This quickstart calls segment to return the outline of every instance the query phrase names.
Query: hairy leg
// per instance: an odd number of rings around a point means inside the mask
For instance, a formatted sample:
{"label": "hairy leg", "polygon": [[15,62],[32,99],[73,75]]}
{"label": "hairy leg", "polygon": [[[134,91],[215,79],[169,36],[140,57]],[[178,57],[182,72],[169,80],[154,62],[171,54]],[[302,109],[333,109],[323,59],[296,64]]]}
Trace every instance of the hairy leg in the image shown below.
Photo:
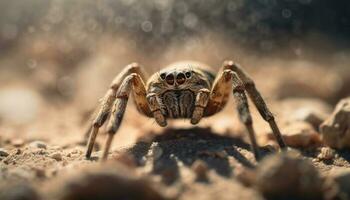
{"label": "hairy leg", "polygon": [[[91,127],[89,127],[89,137],[87,146],[86,157],[90,158],[93,148],[99,129],[104,123],[107,119],[109,115],[113,105],[113,103],[116,99],[116,94],[120,87],[120,86],[125,78],[132,73],[140,74],[139,75],[141,78],[141,83],[143,83],[139,85],[144,85],[142,80],[145,76],[140,66],[136,63],[132,63],[124,68],[121,73],[116,76],[113,81],[109,89],[105,95],[101,100],[101,104],[100,108],[95,116]],[[148,110],[143,104],[137,104],[138,109],[147,115]],[[142,102],[142,94],[145,89],[137,89],[139,95],[134,98]],[[141,86],[136,88],[143,88]],[[143,105],[139,107],[138,105]]]}
{"label": "hairy leg", "polygon": [[115,102],[112,110],[110,119],[107,125],[107,132],[108,136],[104,148],[102,158],[104,160],[106,159],[109,151],[114,134],[116,133],[119,128],[123,118],[126,108],[132,86],[135,82],[134,79],[141,79],[139,75],[135,74],[131,74],[125,78],[119,89],[117,93]]}
{"label": "hairy leg", "polygon": [[245,93],[243,84],[236,73],[229,69],[224,69],[218,74],[213,86],[212,93],[211,93],[209,102],[207,106],[207,112],[215,112],[225,105],[227,101],[227,97],[230,93],[233,87],[233,95],[237,105],[237,109],[241,120],[244,124],[248,132],[251,144],[252,150],[256,159],[256,160],[260,160],[260,155],[258,147],[256,140],[255,133],[253,126],[251,115],[249,110],[247,98]]}
{"label": "hairy leg", "polygon": [[245,89],[248,93],[254,104],[257,108],[264,120],[268,122],[279,145],[279,146],[283,149],[287,147],[282,137],[279,129],[275,121],[274,117],[268,108],[260,93],[257,89],[254,82],[244,70],[237,64],[236,64],[232,61],[225,61],[223,65],[224,69],[230,69],[235,72],[242,81],[244,85]]}
{"label": "hairy leg", "polygon": [[227,102],[230,94],[231,93],[232,83],[232,79],[231,81],[232,75],[231,70],[224,70],[222,67],[217,75],[215,79],[211,90],[208,104],[205,110],[205,116],[209,116],[214,114],[218,112],[223,109]]}
{"label": "hairy leg", "polygon": [[245,93],[243,84],[242,82],[237,75],[237,74],[233,73],[232,77],[233,81],[233,96],[237,105],[237,110],[239,114],[240,118],[240,119],[244,124],[248,132],[251,144],[252,150],[254,154],[256,160],[260,160],[262,158],[261,157],[256,140],[256,135],[253,126],[252,118],[249,109],[247,97]]}

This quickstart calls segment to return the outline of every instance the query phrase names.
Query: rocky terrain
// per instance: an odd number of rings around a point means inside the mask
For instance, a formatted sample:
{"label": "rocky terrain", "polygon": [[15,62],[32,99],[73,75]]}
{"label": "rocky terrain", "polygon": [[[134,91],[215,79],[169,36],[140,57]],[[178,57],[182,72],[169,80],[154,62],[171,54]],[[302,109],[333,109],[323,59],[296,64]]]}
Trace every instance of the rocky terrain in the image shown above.
{"label": "rocky terrain", "polygon": [[349,146],[347,141],[350,133],[347,127],[350,122],[349,98],[342,100],[335,108],[316,98],[299,98],[295,97],[269,102],[281,128],[284,138],[290,148],[285,152],[280,151],[269,128],[251,105],[260,148],[265,158],[257,164],[250,149],[246,131],[239,121],[231,103],[223,112],[202,122],[199,126],[192,126],[186,121],[174,121],[165,129],[160,128],[150,119],[139,116],[132,103],[120,131],[117,135],[107,162],[103,163],[98,161],[101,154],[100,148],[105,137],[104,133],[100,133],[92,159],[86,160],[84,154],[85,148],[84,131],[89,121],[85,115],[74,114],[78,109],[69,106],[56,110],[45,110],[46,117],[38,119],[37,124],[11,126],[4,123],[1,128],[0,147],[0,195],[1,199],[153,199],[324,199],[348,199],[350,194],[348,184],[350,175],[349,166],[350,152],[346,150]]}

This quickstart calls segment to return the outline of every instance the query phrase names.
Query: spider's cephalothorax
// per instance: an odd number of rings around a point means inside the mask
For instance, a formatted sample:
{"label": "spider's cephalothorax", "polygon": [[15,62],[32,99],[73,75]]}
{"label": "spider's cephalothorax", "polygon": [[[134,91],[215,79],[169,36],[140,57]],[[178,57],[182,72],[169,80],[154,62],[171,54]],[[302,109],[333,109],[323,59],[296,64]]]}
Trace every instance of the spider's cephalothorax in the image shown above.
{"label": "spider's cephalothorax", "polygon": [[201,64],[193,62],[178,62],[180,63],[175,63],[155,74],[150,78],[146,86],[147,90],[147,93],[151,94],[154,93],[159,97],[158,100],[162,114],[167,118],[191,118],[192,114],[195,109],[195,104],[196,94],[202,89],[206,89],[209,91],[213,81],[215,77],[211,71],[200,68]]}
{"label": "spider's cephalothorax", "polygon": [[201,63],[190,61],[184,61],[172,64],[160,71],[152,75],[145,84],[145,75],[141,67],[136,63],[131,64],[124,68],[122,72],[114,79],[108,91],[102,100],[102,105],[93,122],[87,148],[86,157],[90,157],[99,128],[109,119],[107,127],[108,136],[103,155],[103,159],[106,159],[114,135],[118,129],[122,120],[130,93],[133,94],[135,103],[139,112],[149,117],[153,117],[159,125],[163,127],[167,125],[167,119],[178,118],[189,118],[192,124],[197,124],[201,118],[213,115],[221,110],[226,104],[230,93],[233,92],[233,96],[236,102],[241,121],[245,124],[251,141],[252,149],[256,158],[259,159],[260,157],[247,101],[246,92],[247,92],[263,118],[268,122],[281,148],[286,147],[274,118],[254,84],[252,80],[240,66],[231,61],[226,61],[216,75],[211,71],[209,67]]}

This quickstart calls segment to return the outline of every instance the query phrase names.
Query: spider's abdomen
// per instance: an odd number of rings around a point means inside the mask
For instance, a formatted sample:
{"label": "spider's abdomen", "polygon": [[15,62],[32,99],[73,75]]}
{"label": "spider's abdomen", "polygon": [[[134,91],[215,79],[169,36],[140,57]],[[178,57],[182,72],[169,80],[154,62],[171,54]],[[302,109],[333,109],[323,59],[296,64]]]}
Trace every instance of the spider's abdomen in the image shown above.
{"label": "spider's abdomen", "polygon": [[161,101],[162,111],[164,115],[168,118],[191,118],[195,103],[195,96],[193,92],[189,90],[170,90],[162,94],[160,99]]}

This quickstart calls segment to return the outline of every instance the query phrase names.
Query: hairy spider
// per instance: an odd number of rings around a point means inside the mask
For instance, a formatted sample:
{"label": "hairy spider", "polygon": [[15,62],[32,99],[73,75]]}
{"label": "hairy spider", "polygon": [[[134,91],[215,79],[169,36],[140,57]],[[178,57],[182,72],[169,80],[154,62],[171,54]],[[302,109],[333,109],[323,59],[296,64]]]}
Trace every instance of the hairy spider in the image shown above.
{"label": "hairy spider", "polygon": [[93,122],[87,146],[86,157],[90,158],[97,134],[99,129],[108,118],[107,130],[108,136],[101,159],[106,160],[112,140],[122,121],[130,93],[133,94],[135,103],[139,112],[149,117],[153,117],[158,124],[164,128],[167,124],[167,119],[184,118],[189,118],[192,124],[197,124],[203,117],[207,117],[219,112],[226,105],[229,95],[232,89],[234,98],[237,103],[237,109],[241,120],[245,125],[248,132],[253,152],[256,160],[260,160],[260,155],[253,128],[251,115],[249,111],[247,99],[245,92],[246,91],[258,110],[264,120],[268,122],[278,143],[281,148],[287,148],[272,114],[267,107],[262,97],[256,88],[254,82],[240,66],[231,61],[225,61],[216,77],[207,65],[192,61],[182,61],[170,65],[164,69],[152,75],[145,84],[145,75],[140,65],[135,62],[125,67],[121,73],[113,80],[111,85],[101,102],[101,107],[96,117]]}

